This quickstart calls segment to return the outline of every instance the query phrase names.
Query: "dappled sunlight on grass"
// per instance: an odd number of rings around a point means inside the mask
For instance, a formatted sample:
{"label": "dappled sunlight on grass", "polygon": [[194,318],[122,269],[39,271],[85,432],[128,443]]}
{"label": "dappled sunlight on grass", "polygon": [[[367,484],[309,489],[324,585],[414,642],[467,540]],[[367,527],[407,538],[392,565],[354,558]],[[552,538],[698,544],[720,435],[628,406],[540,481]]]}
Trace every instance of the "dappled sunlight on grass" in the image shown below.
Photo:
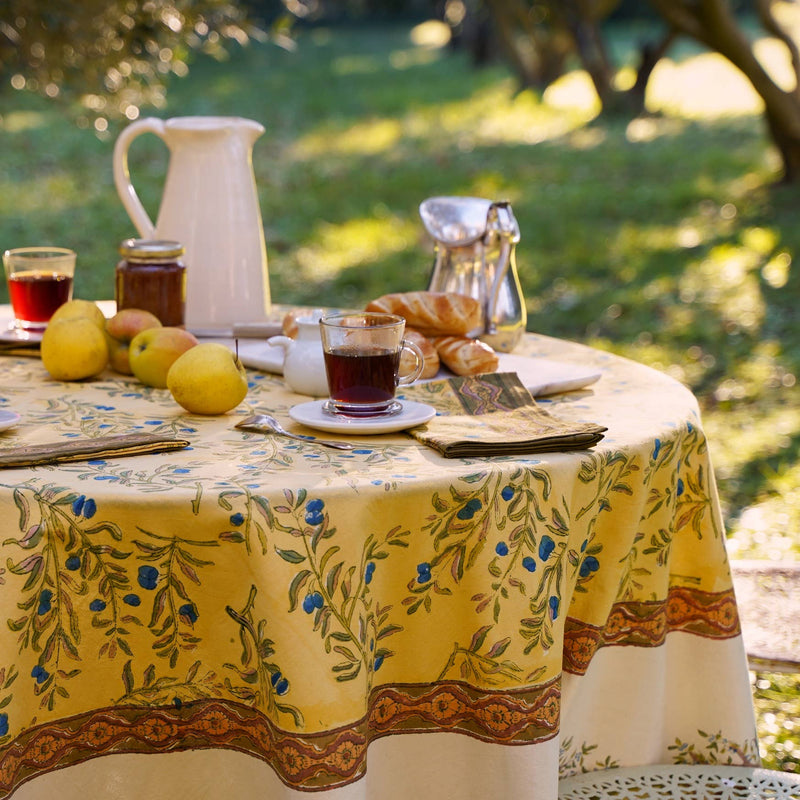
{"label": "dappled sunlight on grass", "polygon": [[710,118],[721,115],[758,114],[764,105],[745,77],[719,54],[700,54],[679,63],[663,58],[653,71],[648,87],[647,104],[651,111],[658,110],[691,118]]}
{"label": "dappled sunlight on grass", "polygon": [[4,129],[10,133],[18,133],[43,127],[48,123],[48,118],[46,114],[33,111],[12,111],[3,114],[0,118],[0,128]]}
{"label": "dappled sunlight on grass", "polygon": [[299,273],[292,279],[297,282],[326,282],[343,270],[377,261],[391,252],[403,251],[416,241],[417,227],[393,217],[354,219],[338,225],[322,222],[317,225],[307,244],[298,249],[296,256]]}
{"label": "dappled sunlight on grass", "polygon": [[453,146],[461,150],[500,144],[531,144],[559,137],[571,132],[580,137],[587,137],[580,129],[588,120],[588,115],[555,113],[553,109],[540,103],[532,91],[516,93],[512,80],[505,80],[476,92],[467,99],[410,108],[397,118],[387,117],[359,120],[333,131],[331,122],[326,121],[290,146],[292,157],[302,160],[336,154],[349,153],[367,156],[390,151],[418,140],[422,148]]}
{"label": "dappled sunlight on grass", "polygon": [[292,150],[293,156],[299,160],[311,159],[319,156],[350,153],[364,155],[373,155],[389,151],[398,143],[403,134],[402,125],[398,120],[384,118],[360,121],[338,132],[320,130],[301,139]]}
{"label": "dappled sunlight on grass", "polygon": [[0,214],[37,214],[59,212],[73,208],[76,202],[80,201],[81,190],[75,179],[75,176],[68,173],[56,173],[29,177],[23,190],[17,185],[0,180]]}
{"label": "dappled sunlight on grass", "polygon": [[584,70],[574,70],[562,76],[548,86],[543,95],[543,101],[555,109],[564,110],[577,110],[587,114],[596,115],[600,110],[600,105],[590,77]]}
{"label": "dappled sunlight on grass", "polygon": [[696,264],[689,265],[679,284],[680,297],[686,302],[691,301],[716,308],[722,323],[728,332],[748,331],[755,332],[762,324],[766,310],[760,287],[759,274],[763,256],[750,248],[725,244],[714,247],[705,259]]}

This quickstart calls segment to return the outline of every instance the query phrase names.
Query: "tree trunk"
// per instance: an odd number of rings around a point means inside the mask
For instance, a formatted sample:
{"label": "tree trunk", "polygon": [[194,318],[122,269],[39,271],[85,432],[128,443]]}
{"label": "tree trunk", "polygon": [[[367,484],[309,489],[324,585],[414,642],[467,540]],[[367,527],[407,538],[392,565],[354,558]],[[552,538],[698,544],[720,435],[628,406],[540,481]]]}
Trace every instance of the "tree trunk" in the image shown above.
{"label": "tree trunk", "polygon": [[765,104],[765,117],[769,133],[781,156],[783,163],[783,181],[790,182],[800,181],[800,79],[800,60],[796,46],[772,15],[771,0],[758,0],[758,11],[765,29],[780,39],[789,50],[795,74],[795,88],[790,91],[783,90],[775,83],[755,56],[751,45],[738,24],[727,0],[649,0],[655,9],[675,28],[721,54],[743,73]]}

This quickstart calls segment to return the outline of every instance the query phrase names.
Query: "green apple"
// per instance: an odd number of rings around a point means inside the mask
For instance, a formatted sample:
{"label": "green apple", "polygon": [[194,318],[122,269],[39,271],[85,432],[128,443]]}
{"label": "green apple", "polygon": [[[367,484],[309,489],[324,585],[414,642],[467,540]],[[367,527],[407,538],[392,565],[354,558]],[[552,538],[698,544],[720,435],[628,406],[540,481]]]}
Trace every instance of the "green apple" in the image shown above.
{"label": "green apple", "polygon": [[66,317],[49,323],[43,334],[40,348],[42,363],[51,376],[56,380],[71,381],[93,377],[105,369],[109,357],[105,334],[90,317]]}
{"label": "green apple", "polygon": [[163,326],[158,317],[144,309],[126,308],[119,311],[105,323],[105,330],[108,337],[110,367],[118,373],[133,375],[129,359],[130,343],[135,336],[142,331]]}
{"label": "green apple", "polygon": [[198,345],[196,337],[186,329],[175,327],[156,327],[144,330],[135,335],[129,344],[129,362],[133,375],[144,384],[158,388],[166,388],[167,373],[175,360],[183,353]]}
{"label": "green apple", "polygon": [[209,342],[198,345],[179,356],[170,368],[167,377],[167,387],[176,401],[190,413],[206,415],[221,415],[239,405],[244,399],[248,390],[246,372],[239,358],[226,346],[218,343]]}

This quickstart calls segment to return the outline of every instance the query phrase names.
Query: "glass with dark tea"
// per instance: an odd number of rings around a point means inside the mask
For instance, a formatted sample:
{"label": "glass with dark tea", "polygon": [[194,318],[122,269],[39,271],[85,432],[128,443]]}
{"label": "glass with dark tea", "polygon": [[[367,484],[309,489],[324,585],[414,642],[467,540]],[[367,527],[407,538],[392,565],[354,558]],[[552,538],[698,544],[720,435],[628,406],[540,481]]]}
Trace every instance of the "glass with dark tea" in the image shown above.
{"label": "glass with dark tea", "polygon": [[76,256],[75,252],[67,248],[53,247],[29,247],[5,250],[3,259],[8,285],[9,297],[17,328],[30,331],[43,330],[54,313],[59,307],[71,299]]}
{"label": "glass with dark tea", "polygon": [[[327,316],[320,320],[323,348],[330,398],[323,406],[326,412],[338,415],[362,418],[393,415],[403,407],[395,398],[396,386],[410,384],[419,377],[423,366],[423,356],[416,344],[404,339],[405,321],[402,317],[389,314],[364,312]],[[403,350],[409,350],[414,360],[414,367],[408,375],[399,376],[400,357]]]}

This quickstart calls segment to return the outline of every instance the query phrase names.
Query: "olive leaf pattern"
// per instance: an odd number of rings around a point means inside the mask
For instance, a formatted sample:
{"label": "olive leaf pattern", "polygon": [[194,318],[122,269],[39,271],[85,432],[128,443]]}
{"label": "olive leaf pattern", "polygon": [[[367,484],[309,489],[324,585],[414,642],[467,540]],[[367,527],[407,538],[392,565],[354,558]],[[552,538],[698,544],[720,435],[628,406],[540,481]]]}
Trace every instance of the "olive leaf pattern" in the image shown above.
{"label": "olive leaf pattern", "polygon": [[239,626],[239,636],[242,648],[240,665],[225,663],[225,668],[235,673],[241,682],[236,685],[226,676],[225,685],[229,692],[241,700],[260,709],[271,716],[278,714],[287,714],[291,716],[296,726],[300,728],[303,724],[303,714],[295,707],[278,699],[290,692],[290,682],[273,658],[275,654],[274,642],[266,636],[266,619],[255,621],[253,615],[253,608],[258,588],[252,585],[244,609],[238,611],[226,605],[226,612]]}
{"label": "olive leaf pattern", "polygon": [[213,561],[201,559],[189,548],[217,547],[219,543],[158,534],[139,528],[140,532],[147,536],[149,540],[135,539],[133,543],[139,552],[139,559],[147,562],[138,567],[137,576],[138,592],[127,594],[123,601],[137,608],[143,595],[153,591],[151,616],[148,626],[156,638],[152,645],[156,655],[168,659],[170,667],[174,667],[182,650],[195,650],[201,640],[193,633],[193,627],[198,618],[198,609],[187,588],[187,581],[199,588],[201,584],[197,569],[211,565]]}
{"label": "olive leaf pattern", "polygon": [[138,622],[123,610],[121,594],[129,587],[124,571],[117,562],[127,559],[130,554],[105,541],[99,541],[103,533],[117,543],[123,537],[119,527],[111,522],[91,522],[97,511],[95,500],[47,484],[42,490],[27,493],[18,489],[14,490],[14,501],[19,514],[18,526],[22,537],[5,539],[4,546],[16,546],[25,552],[16,560],[9,559],[8,568],[11,573],[25,577],[21,598],[16,605],[23,614],[8,622],[9,629],[18,633],[19,652],[29,649],[38,654],[38,660],[31,673],[34,683],[34,692],[41,700],[41,705],[52,711],[58,697],[69,698],[67,682],[79,673],[81,633],[72,598],[87,595],[91,586],[96,595],[88,607],[102,616],[92,620],[94,625],[105,630],[106,639],[97,656],[114,658],[118,651],[130,653],[128,625]]}
{"label": "olive leaf pattern", "polygon": [[373,675],[394,652],[386,646],[386,640],[403,628],[388,621],[392,605],[381,605],[373,599],[370,586],[376,571],[378,562],[388,557],[390,547],[407,547],[408,532],[396,526],[381,536],[372,533],[366,534],[358,563],[348,563],[340,554],[340,547],[328,541],[336,534],[322,500],[308,497],[305,489],[296,493],[286,490],[286,504],[274,508],[275,515],[282,515],[295,524],[288,524],[275,520],[278,529],[298,539],[296,548],[274,548],[278,555],[287,562],[300,567],[289,585],[289,612],[300,610],[311,618],[313,627],[323,640],[325,653],[335,653],[338,659],[332,668],[338,682],[354,680],[364,669],[371,682]]}

